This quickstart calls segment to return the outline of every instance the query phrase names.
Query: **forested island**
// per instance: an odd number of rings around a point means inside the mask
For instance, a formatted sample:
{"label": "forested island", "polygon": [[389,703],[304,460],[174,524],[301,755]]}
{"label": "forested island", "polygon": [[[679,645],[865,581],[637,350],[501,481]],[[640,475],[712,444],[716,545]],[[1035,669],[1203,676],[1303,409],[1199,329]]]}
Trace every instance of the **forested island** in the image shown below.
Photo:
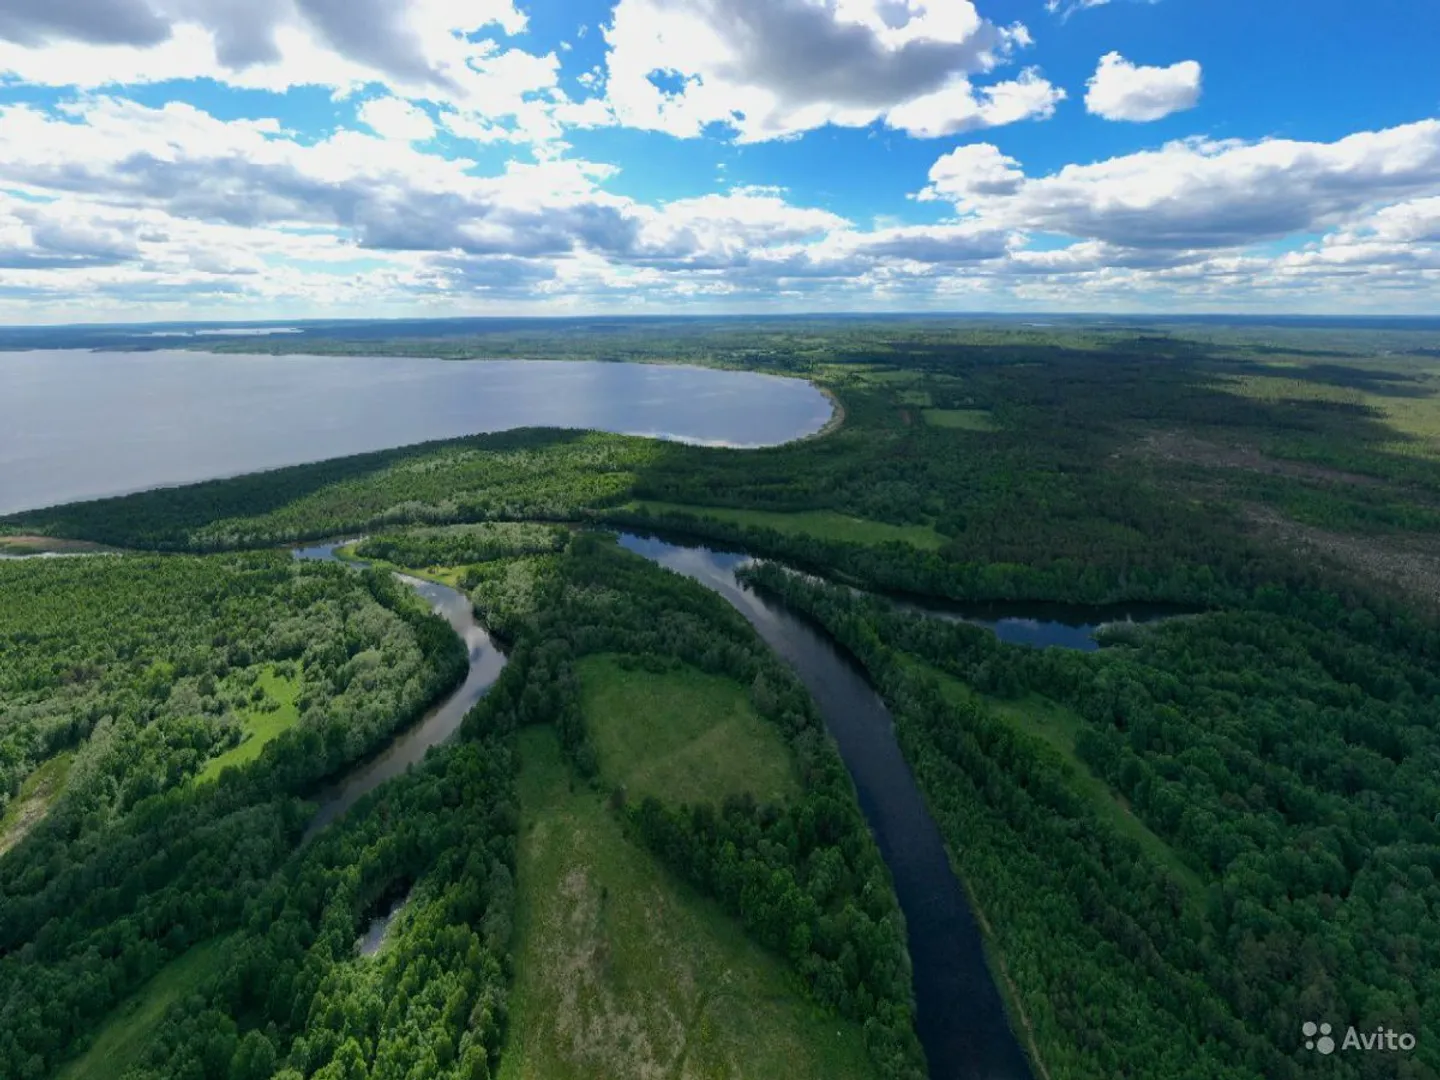
{"label": "forested island", "polygon": [[[767,449],[733,450],[590,432],[527,429],[438,442],[111,499],[31,510],[0,520],[0,554],[65,553],[0,562],[0,1075],[21,1078],[339,1078],[672,1076],[943,1077],[918,1025],[911,923],[822,711],[792,670],[724,597],[617,544],[617,534],[677,537],[692,549],[731,552],[740,584],[824,633],[877,693],[983,936],[986,968],[1031,1075],[1044,1080],[1440,1077],[1440,380],[1435,332],[1198,324],[1017,326],[822,319],[744,323],[422,329],[235,341],[233,348],[479,359],[502,356],[700,364],[808,378],[840,407],[824,434]],[[466,648],[397,572],[461,591],[508,661],[455,738],[312,834],[306,830],[332,786],[451,694],[467,675]],[[1080,606],[1099,647],[1087,652],[1008,645],[963,613],[1033,602]],[[1319,1056],[1305,1047],[1306,1022],[1408,1036],[1408,1049]],[[333,542],[339,561],[296,561],[290,548]],[[1117,620],[1116,605],[1144,603],[1165,617]]]}

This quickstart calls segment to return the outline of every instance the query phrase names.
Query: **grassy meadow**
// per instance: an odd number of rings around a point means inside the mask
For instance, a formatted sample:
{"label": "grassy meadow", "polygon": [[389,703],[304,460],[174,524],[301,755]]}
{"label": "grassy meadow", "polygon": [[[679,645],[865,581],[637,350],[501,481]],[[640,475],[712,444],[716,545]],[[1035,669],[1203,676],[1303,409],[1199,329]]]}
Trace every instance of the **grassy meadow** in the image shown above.
{"label": "grassy meadow", "polygon": [[590,1080],[595,1077],[780,1078],[787,1080],[858,1080],[874,1076],[858,1025],[827,1016],[805,1000],[782,961],[763,950],[715,903],[674,880],[643,848],[626,838],[621,822],[596,790],[573,782],[553,730],[545,727],[521,731],[518,939],[509,1034],[499,1073],[501,1080]]}
{"label": "grassy meadow", "polygon": [[225,768],[242,766],[256,759],[267,744],[299,721],[297,701],[301,683],[301,675],[281,676],[272,665],[260,673],[255,684],[263,695],[257,700],[252,698],[251,706],[242,712],[243,738],[237,745],[211,759],[197,777],[198,781],[217,779]]}
{"label": "grassy meadow", "polygon": [[861,544],[878,544],[897,541],[922,550],[938,550],[946,539],[932,527],[923,525],[896,525],[830,511],[782,512],[693,505],[645,500],[640,500],[630,505],[656,513],[684,513],[706,517],[741,525],[772,529],[780,533],[806,535],[821,539]]}
{"label": "grassy meadow", "polygon": [[67,751],[56,755],[34,770],[24,782],[17,796],[9,803],[0,819],[0,855],[9,850],[42,818],[50,805],[63,789],[75,754]]}
{"label": "grassy meadow", "polygon": [[60,1070],[56,1080],[119,1080],[138,1059],[149,1037],[155,1030],[169,1007],[192,992],[219,968],[218,962],[223,951],[224,938],[196,946],[169,963],[134,994],[103,1019],[94,1040],[85,1052]]}
{"label": "grassy meadow", "polygon": [[937,680],[945,696],[956,702],[978,700],[1017,730],[1045,745],[1067,765],[1074,790],[1088,801],[1100,819],[1138,844],[1146,854],[1169,870],[1182,883],[1194,902],[1203,899],[1204,884],[1199,875],[1180,858],[1171,846],[1147,827],[1118,795],[1081,760],[1076,751],[1076,738],[1085,721],[1072,710],[1034,692],[1019,700],[1004,700],[979,694],[963,681],[920,661],[909,659],[910,664]]}
{"label": "grassy meadow", "polygon": [[734,681],[690,669],[661,673],[626,669],[612,656],[593,656],[579,663],[585,714],[606,782],[623,785],[631,799],[652,795],[669,804],[709,802],[717,804],[729,795],[749,792],[759,801],[777,802],[799,791],[789,750],[778,732],[754,711],[745,689]]}

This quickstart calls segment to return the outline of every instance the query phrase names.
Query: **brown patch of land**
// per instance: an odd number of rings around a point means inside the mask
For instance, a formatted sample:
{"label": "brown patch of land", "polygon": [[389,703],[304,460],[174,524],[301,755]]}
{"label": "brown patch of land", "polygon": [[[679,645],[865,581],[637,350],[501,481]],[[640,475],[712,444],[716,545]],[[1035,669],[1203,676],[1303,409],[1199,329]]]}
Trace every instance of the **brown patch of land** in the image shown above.
{"label": "brown patch of land", "polygon": [[0,855],[4,854],[17,845],[44,816],[48,809],[50,800],[47,792],[19,800],[13,808],[13,816],[5,828],[0,831]]}
{"label": "brown patch of land", "polygon": [[1122,453],[1148,460],[1199,466],[1209,468],[1236,469],[1277,476],[1359,486],[1383,486],[1383,481],[1373,477],[1341,471],[1317,465],[1268,457],[1255,448],[1244,444],[1225,445],[1204,439],[1182,430],[1170,430],[1149,433],[1128,451]]}
{"label": "brown patch of land", "polygon": [[1440,612],[1440,539],[1413,535],[1377,537],[1341,534],[1296,522],[1269,506],[1251,503],[1243,508],[1244,519],[1261,534],[1300,556],[1318,556],[1382,587],[1408,601]]}
{"label": "brown patch of land", "polygon": [[0,535],[0,555],[23,555],[53,553],[63,554],[99,553],[108,550],[105,546],[87,541],[61,539],[35,535],[24,534],[20,535]]}
{"label": "brown patch of land", "polygon": [[22,786],[19,792],[0,817],[0,856],[17,845],[44,817],[65,783],[73,756],[69,751],[53,757],[33,771]]}

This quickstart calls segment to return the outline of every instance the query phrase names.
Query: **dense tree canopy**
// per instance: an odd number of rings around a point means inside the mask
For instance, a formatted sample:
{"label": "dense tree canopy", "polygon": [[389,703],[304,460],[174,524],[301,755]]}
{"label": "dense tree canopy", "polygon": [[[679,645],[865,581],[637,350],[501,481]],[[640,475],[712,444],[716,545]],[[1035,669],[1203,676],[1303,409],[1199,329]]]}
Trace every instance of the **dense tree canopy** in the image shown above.
{"label": "dense tree canopy", "polygon": [[[168,1013],[135,1077],[489,1076],[503,1044],[515,842],[514,730],[553,723],[578,783],[599,782],[575,664],[600,653],[641,668],[698,670],[739,680],[791,747],[804,795],[781,805],[612,799],[630,834],[786,962],[818,1005],[864,1021],[870,1054],[887,1076],[918,1076],[908,960],[889,882],[813,704],[728,605],[570,526],[667,529],[790,565],[831,585],[762,564],[750,578],[823,626],[860,661],[894,713],[901,742],[986,925],[997,973],[1050,1078],[1287,1078],[1319,1066],[1343,1078],[1436,1077],[1440,904],[1440,626],[1440,417],[1432,361],[1397,344],[1165,331],[969,329],[918,323],[615,335],[606,356],[752,367],[813,378],[844,407],[844,425],[820,438],[748,452],[531,429],[463,439],[13,516],[0,533],[45,534],[161,552],[233,552],[0,563],[0,813],[0,1075],[40,1079],[84,1044],[86,1025],[198,942],[224,942],[214,978]],[[303,539],[366,535],[359,557],[432,571],[462,586],[512,662],[452,745],[304,845],[307,795],[418,714],[464,672],[464,647],[386,572],[294,565],[284,553],[233,553]],[[901,612],[884,593],[964,600],[1170,601],[1199,613],[1153,626],[1108,628],[1095,655],[1006,647],[978,627]],[[1338,1054],[1320,1066],[1298,1051],[1306,1019],[1415,1032],[1414,1054]],[[496,347],[448,342],[445,355],[591,355],[597,347],[578,331],[540,339],[520,330]],[[384,950],[362,962],[353,944],[372,916],[407,898]],[[371,341],[366,349],[433,352],[439,345]]]}
{"label": "dense tree canopy", "polygon": [[[1440,632],[1410,620],[1387,626],[1323,593],[1260,591],[1246,608],[1117,632],[1099,654],[1007,646],[978,628],[917,615],[767,565],[746,571],[749,580],[817,620],[860,658],[896,715],[904,745],[968,880],[995,928],[998,946],[1041,1041],[1042,1057],[1061,1075],[1302,1076],[1294,1054],[1301,1024],[1317,1017],[1370,1032],[1380,1026],[1417,1035],[1420,1051],[1400,1075],[1435,1075],[1434,1002],[1440,994],[1440,818],[1440,735],[1434,726],[1440,689]],[[1071,707],[1079,724],[1070,763],[979,698],[948,699],[936,670],[1003,700],[1040,694]],[[1076,769],[1090,769],[1182,864],[1169,867],[1113,827],[1072,781]],[[1395,1076],[1394,1063],[1361,1057],[1336,1066],[1336,1077]]]}

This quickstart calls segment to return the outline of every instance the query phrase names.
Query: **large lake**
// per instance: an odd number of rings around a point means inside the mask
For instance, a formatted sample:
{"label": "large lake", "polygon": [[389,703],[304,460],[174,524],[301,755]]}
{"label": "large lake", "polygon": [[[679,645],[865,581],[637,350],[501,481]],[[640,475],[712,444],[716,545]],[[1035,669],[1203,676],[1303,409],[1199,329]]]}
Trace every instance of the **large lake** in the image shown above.
{"label": "large lake", "polygon": [[0,353],[0,514],[464,435],[528,426],[592,429],[713,445],[744,447],[774,445],[817,432],[833,412],[827,398],[805,381],[757,374],[675,366],[569,361],[448,361],[417,359],[224,355],[185,351],[119,352],[48,350]]}

